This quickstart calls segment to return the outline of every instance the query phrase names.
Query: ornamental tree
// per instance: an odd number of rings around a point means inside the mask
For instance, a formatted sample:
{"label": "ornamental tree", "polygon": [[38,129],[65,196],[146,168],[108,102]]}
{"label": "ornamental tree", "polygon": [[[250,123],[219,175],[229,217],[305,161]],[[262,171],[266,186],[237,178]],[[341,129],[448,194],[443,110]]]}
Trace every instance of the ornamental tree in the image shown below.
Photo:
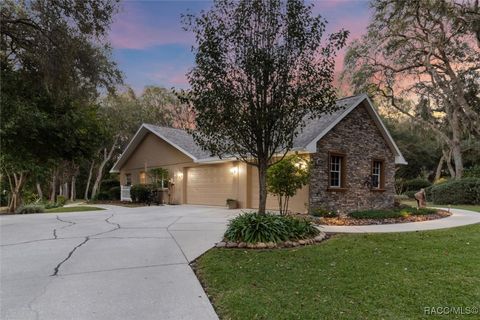
{"label": "ornamental tree", "polygon": [[219,157],[235,157],[259,169],[259,212],[264,214],[267,194],[266,177],[267,170],[277,156],[281,158],[292,148],[294,138],[301,132],[307,120],[335,110],[336,95],[332,83],[334,75],[334,58],[338,49],[344,46],[348,32],[343,30],[329,35],[324,40],[326,20],[312,14],[312,5],[307,5],[301,0],[241,1],[217,0],[209,11],[203,11],[197,15],[183,15],[185,28],[195,33],[195,66],[187,76],[191,87],[186,97],[196,115],[193,137],[200,146]]}
{"label": "ornamental tree", "polygon": [[308,162],[297,155],[292,155],[284,158],[268,168],[267,173],[267,188],[268,192],[277,196],[279,203],[279,208],[280,214],[284,215],[288,213],[289,199],[295,195],[297,191],[308,183],[310,175],[310,167]]}

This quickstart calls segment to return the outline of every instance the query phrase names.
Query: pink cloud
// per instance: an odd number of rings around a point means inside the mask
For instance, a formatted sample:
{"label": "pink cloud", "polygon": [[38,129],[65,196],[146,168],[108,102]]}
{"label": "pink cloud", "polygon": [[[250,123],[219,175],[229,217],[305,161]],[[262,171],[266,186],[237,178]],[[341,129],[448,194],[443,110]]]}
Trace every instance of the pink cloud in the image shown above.
{"label": "pink cloud", "polygon": [[[325,9],[329,9],[333,8],[350,3],[355,2],[355,0],[318,0],[316,1],[312,1],[314,4],[314,12],[319,13],[317,12]],[[363,0],[357,0],[358,1],[356,2],[361,1]]]}
{"label": "pink cloud", "polygon": [[144,13],[132,6],[127,7],[116,18],[112,26],[109,36],[113,47],[124,49],[142,49],[153,46],[158,45],[176,43],[190,44],[193,40],[191,33],[183,31],[180,24],[164,26],[160,23],[156,24],[150,23],[146,23],[147,18]]}
{"label": "pink cloud", "polygon": [[186,76],[187,70],[183,66],[182,68],[170,66],[163,66],[160,71],[156,71],[148,74],[148,77],[163,86],[168,87],[174,86],[175,87],[187,87],[189,84]]}
{"label": "pink cloud", "polygon": [[181,86],[185,86],[189,85],[188,80],[185,73],[179,73],[175,75],[174,75],[170,78],[170,82],[175,85]]}

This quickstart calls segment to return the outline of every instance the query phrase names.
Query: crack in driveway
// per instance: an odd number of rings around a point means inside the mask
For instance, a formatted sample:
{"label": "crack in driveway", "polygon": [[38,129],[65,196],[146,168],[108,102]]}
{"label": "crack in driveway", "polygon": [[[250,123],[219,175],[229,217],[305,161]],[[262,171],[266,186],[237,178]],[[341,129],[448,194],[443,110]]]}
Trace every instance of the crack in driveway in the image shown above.
{"label": "crack in driveway", "polygon": [[[51,276],[57,276],[61,266],[71,258],[76,250],[85,244],[90,240],[90,237],[92,237],[105,234],[111,232],[112,232],[121,228],[120,224],[111,222],[109,220],[115,215],[112,213],[111,215],[104,220],[107,224],[113,225],[115,226],[113,229],[95,234],[86,236],[84,240],[79,244],[74,247],[68,254],[67,257],[57,264]],[[66,228],[72,226],[77,223],[60,219],[57,215],[57,220],[68,223],[70,223],[70,225],[62,227],[61,229]],[[58,239],[56,234],[56,230],[55,228],[53,232],[54,236],[54,239]]]}
{"label": "crack in driveway", "polygon": [[[72,226],[76,224],[75,222],[65,220],[61,219],[57,214],[56,219],[57,220],[63,223],[67,223],[69,224],[58,229],[64,229]],[[57,232],[57,228],[54,228],[53,231],[53,240],[54,240],[58,239]]]}
{"label": "crack in driveway", "polygon": [[85,237],[85,240],[76,246],[68,253],[67,257],[58,264],[57,265],[54,269],[53,275],[52,273],[51,276],[57,276],[60,268],[65,262],[69,260],[75,251],[89,241],[89,236]]}

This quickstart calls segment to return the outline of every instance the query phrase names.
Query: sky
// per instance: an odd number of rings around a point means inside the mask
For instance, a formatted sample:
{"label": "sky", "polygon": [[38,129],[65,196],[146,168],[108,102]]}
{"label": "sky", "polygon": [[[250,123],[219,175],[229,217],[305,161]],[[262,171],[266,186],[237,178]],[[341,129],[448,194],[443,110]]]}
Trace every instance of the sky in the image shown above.
{"label": "sky", "polygon": [[[194,38],[192,34],[182,30],[181,13],[195,13],[211,8],[212,2],[207,0],[187,1],[182,0],[172,1],[161,0],[153,1],[127,1],[122,2],[121,10],[115,17],[109,35],[109,39],[112,45],[114,58],[125,75],[125,84],[130,86],[139,94],[146,85],[153,85],[169,88],[188,88],[188,84],[185,74],[194,66],[194,57],[191,49],[194,44]],[[317,0],[311,1],[314,5],[313,13],[320,15],[328,21],[327,28],[327,34],[343,28],[351,32],[348,43],[365,33],[370,15],[368,0]],[[337,74],[341,69],[344,49],[337,58]]]}

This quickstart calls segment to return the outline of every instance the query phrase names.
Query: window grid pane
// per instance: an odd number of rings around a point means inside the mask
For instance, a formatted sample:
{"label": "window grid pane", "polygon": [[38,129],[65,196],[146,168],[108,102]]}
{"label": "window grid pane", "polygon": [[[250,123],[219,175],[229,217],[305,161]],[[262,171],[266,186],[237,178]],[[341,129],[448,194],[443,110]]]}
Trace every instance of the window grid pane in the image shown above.
{"label": "window grid pane", "polygon": [[341,169],[342,157],[340,156],[331,156],[330,159],[330,187],[341,187]]}
{"label": "window grid pane", "polygon": [[375,188],[379,188],[381,187],[380,183],[381,179],[381,170],[382,162],[380,161],[375,161],[373,162],[372,179],[372,187]]}

